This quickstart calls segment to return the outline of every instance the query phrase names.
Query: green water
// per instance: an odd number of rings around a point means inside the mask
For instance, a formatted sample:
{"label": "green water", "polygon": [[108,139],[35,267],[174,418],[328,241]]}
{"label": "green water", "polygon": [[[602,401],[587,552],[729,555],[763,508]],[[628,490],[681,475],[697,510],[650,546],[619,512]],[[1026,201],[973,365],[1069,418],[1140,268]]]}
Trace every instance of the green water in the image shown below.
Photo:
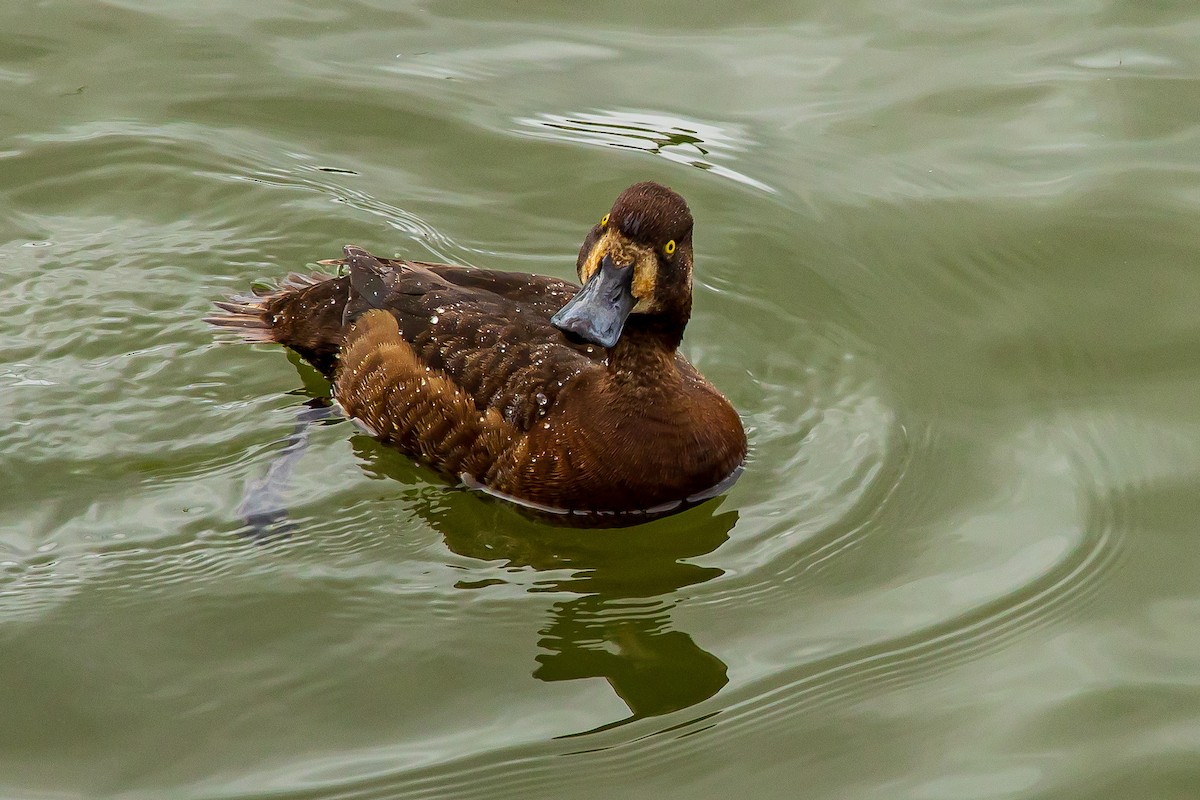
{"label": "green water", "polygon": [[[493,2],[85,2],[7,3],[0,10],[0,458],[0,796],[16,798],[916,798],[1197,798],[1200,788],[1200,9],[1192,2],[914,0],[716,4]],[[744,415],[753,455],[729,495],[669,519],[622,531],[559,531],[441,480],[340,422],[315,426],[287,493],[291,535],[265,543],[246,537],[236,510],[247,485],[264,475],[321,379],[274,347],[221,344],[200,321],[214,299],[359,244],[381,253],[570,276],[581,237],[628,183],[666,182],[688,198],[696,218],[696,308],[684,349]]]}

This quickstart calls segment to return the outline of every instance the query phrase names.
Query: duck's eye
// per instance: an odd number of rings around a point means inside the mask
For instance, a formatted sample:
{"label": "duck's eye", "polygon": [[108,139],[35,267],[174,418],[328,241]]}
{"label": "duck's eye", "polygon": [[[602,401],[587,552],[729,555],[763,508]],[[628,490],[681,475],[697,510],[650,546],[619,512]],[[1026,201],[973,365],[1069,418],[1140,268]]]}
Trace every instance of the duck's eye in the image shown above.
{"label": "duck's eye", "polygon": [[670,256],[675,252],[676,248],[676,244],[674,240],[669,240],[664,247],[664,251],[666,255]]}
{"label": "duck's eye", "polygon": [[602,218],[600,222],[601,227],[607,226],[610,216],[609,214],[605,214]]}

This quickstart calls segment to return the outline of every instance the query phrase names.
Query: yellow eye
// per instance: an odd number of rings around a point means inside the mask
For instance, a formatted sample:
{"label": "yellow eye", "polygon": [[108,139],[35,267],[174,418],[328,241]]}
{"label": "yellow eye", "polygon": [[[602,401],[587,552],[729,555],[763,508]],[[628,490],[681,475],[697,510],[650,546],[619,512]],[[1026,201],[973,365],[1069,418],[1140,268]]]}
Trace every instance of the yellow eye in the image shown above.
{"label": "yellow eye", "polygon": [[601,227],[607,226],[609,220],[610,214],[605,214],[600,222]]}
{"label": "yellow eye", "polygon": [[669,240],[664,247],[664,252],[669,256],[675,252],[676,248],[676,244],[674,240]]}

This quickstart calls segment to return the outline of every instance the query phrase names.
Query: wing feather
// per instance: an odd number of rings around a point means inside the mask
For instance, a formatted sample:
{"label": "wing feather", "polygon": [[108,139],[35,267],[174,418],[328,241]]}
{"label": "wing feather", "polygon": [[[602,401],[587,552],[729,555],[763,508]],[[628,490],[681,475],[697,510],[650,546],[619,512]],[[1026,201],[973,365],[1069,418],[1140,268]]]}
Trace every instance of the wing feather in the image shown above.
{"label": "wing feather", "polygon": [[356,297],[351,299],[346,310],[347,322],[369,308],[388,310],[396,320],[399,332],[425,367],[445,374],[482,411],[496,409],[507,423],[525,432],[551,411],[561,390],[582,371],[596,368],[605,355],[599,348],[573,343],[548,320],[575,291],[571,284],[557,279],[513,273],[498,273],[471,268],[379,259],[358,248],[347,247],[345,262]]}

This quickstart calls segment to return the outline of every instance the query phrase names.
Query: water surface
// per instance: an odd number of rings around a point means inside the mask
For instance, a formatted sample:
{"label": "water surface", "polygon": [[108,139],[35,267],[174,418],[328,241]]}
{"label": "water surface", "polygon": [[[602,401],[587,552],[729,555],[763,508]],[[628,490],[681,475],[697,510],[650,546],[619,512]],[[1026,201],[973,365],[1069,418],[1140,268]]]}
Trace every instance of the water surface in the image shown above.
{"label": "water surface", "polygon": [[[0,408],[0,451],[8,490],[0,497],[0,793],[10,797],[253,798],[522,797],[1193,798],[1200,779],[1200,551],[1194,544],[1200,510],[1200,55],[1200,12],[1187,2],[774,2],[706,9],[692,4],[181,2],[13,3],[0,10]],[[287,536],[249,538],[237,507],[284,447],[306,402],[328,391],[314,371],[273,347],[220,344],[200,321],[215,298],[335,255],[350,241],[377,252],[570,277],[581,237],[628,183],[664,181],[687,197],[696,218],[697,288],[685,352],[742,412],[753,450],[745,474],[725,497],[644,526],[616,531],[560,530],[444,481],[339,421],[316,424],[292,469]]]}

